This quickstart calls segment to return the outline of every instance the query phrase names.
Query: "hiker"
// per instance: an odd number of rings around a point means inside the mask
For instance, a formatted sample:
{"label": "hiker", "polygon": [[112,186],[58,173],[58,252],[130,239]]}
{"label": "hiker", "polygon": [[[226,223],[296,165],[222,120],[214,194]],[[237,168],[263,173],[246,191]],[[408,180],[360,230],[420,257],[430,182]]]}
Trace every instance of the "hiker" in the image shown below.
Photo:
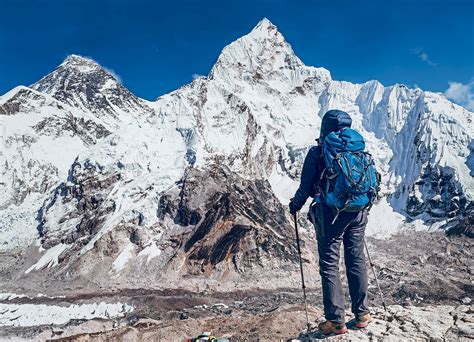
{"label": "hiker", "polygon": [[[325,318],[325,322],[319,324],[320,331],[324,334],[342,334],[347,332],[345,321],[345,299],[339,273],[339,256],[341,241],[344,246],[344,257],[353,313],[358,328],[365,328],[372,320],[369,312],[367,292],[368,285],[367,270],[364,251],[364,236],[368,212],[377,191],[379,180],[374,168],[370,155],[361,152],[366,147],[362,137],[355,131],[351,129],[352,120],[346,112],[339,110],[330,110],[323,117],[317,146],[310,148],[305,159],[301,175],[301,184],[289,204],[291,214],[295,216],[311,195],[314,199],[310,207],[309,216],[316,229]],[[370,182],[359,192],[360,197],[355,198],[339,191],[349,192],[350,188],[341,189],[341,173],[334,172],[334,168],[348,162],[350,175],[358,165],[351,167],[351,163],[356,163],[358,157],[367,158],[362,160],[365,167],[361,172],[368,172],[368,178],[359,179],[350,186],[357,186],[361,183]],[[357,151],[340,159],[336,152],[346,152],[350,150]],[[333,161],[337,166],[331,167]],[[340,201],[343,196],[345,201]]]}

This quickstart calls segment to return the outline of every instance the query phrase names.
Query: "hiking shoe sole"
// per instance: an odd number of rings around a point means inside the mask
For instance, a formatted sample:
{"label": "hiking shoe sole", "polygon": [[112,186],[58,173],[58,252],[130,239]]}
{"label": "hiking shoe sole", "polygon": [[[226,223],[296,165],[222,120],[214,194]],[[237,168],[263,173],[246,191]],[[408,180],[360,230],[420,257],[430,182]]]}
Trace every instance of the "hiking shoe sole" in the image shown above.
{"label": "hiking shoe sole", "polygon": [[356,323],[356,327],[360,329],[366,328],[371,322],[372,321],[368,321],[366,322],[362,322]]}
{"label": "hiking shoe sole", "polygon": [[319,330],[323,335],[328,336],[333,334],[338,335],[339,335],[343,334],[348,333],[348,329],[346,328],[342,329],[339,329],[335,330],[325,333],[320,330]]}
{"label": "hiking shoe sole", "polygon": [[342,329],[339,329],[334,331],[334,332],[336,335],[340,335],[343,334],[348,333],[348,329],[346,328]]}

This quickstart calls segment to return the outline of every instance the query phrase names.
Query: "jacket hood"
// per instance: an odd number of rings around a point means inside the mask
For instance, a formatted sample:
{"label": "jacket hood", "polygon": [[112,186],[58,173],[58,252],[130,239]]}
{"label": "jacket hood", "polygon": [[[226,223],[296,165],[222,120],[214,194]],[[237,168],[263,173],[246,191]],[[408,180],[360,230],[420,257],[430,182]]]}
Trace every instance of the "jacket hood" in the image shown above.
{"label": "jacket hood", "polygon": [[340,130],[347,127],[351,127],[352,121],[348,113],[341,110],[330,110],[326,112],[322,119],[320,134],[319,141],[322,141],[329,133]]}

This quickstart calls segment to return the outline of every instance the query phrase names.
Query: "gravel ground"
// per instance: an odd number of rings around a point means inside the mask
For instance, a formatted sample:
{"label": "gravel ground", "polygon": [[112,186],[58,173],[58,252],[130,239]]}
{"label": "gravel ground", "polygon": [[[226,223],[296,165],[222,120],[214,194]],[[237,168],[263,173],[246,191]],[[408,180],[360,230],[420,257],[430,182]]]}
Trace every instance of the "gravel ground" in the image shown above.
{"label": "gravel ground", "polygon": [[[61,290],[62,298],[15,298],[7,303],[25,303],[64,305],[72,303],[115,302],[119,301],[134,306],[134,311],[121,318],[111,319],[77,320],[61,326],[19,327],[4,327],[0,333],[1,339],[55,339],[73,341],[141,340],[148,341],[181,340],[208,330],[217,336],[232,340],[275,341],[291,339],[310,340],[327,338],[314,331],[309,334],[302,334],[306,324],[300,288],[285,288],[268,290],[251,288],[220,292],[213,289],[207,289],[197,292],[184,289],[112,289],[90,292],[85,287],[80,289]],[[368,340],[372,338],[399,339],[417,338],[422,340],[439,339],[474,339],[474,307],[470,304],[473,297],[472,265],[473,240],[465,237],[446,237],[440,233],[415,232],[397,235],[387,240],[369,239],[369,248],[374,261],[389,312],[386,316],[381,307],[381,301],[371,273],[369,290],[375,321],[365,330],[354,330],[349,311],[347,318],[350,330],[348,337],[352,340]],[[309,314],[314,327],[323,318],[320,285],[318,281],[311,281],[308,290]],[[335,336],[328,339],[342,339]]]}

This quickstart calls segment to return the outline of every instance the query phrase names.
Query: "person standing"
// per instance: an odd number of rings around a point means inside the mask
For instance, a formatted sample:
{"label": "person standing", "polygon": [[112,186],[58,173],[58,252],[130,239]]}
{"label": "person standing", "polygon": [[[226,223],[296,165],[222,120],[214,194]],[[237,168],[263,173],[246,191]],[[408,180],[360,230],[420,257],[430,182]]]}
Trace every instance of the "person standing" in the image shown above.
{"label": "person standing", "polygon": [[372,320],[368,304],[367,290],[368,286],[367,269],[364,250],[364,237],[368,212],[378,189],[379,180],[370,155],[364,152],[365,144],[362,137],[355,131],[351,129],[352,120],[346,112],[339,110],[330,110],[323,116],[318,146],[310,147],[304,162],[299,187],[289,204],[290,211],[293,216],[302,208],[309,197],[314,197],[309,214],[316,230],[320,271],[322,286],[325,321],[318,326],[323,334],[342,334],[347,332],[345,321],[345,303],[344,294],[339,274],[340,244],[344,244],[344,258],[353,312],[357,328],[365,328]]}

